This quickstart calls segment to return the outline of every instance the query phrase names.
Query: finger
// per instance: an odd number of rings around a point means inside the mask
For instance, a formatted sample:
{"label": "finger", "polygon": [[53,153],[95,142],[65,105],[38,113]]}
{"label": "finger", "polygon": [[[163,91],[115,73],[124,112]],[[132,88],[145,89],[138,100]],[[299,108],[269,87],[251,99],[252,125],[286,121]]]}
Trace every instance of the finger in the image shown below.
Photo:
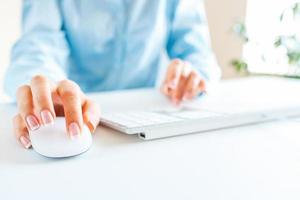
{"label": "finger", "polygon": [[83,118],[85,125],[86,123],[89,129],[90,129],[91,133],[93,133],[98,125],[100,120],[100,110],[98,105],[92,101],[87,99],[83,106]]}
{"label": "finger", "polygon": [[65,117],[66,119],[66,127],[68,131],[71,138],[75,138],[79,136],[81,134],[83,122],[82,113],[82,102],[81,92],[77,84],[72,81],[68,80],[64,80],[64,81],[59,82],[57,88],[57,92],[61,99],[63,105]]}
{"label": "finger", "polygon": [[51,124],[54,122],[55,113],[51,95],[51,91],[49,83],[46,77],[38,75],[34,77],[33,77],[31,81],[31,89],[33,98],[33,102],[35,110],[39,113],[40,117],[40,120],[44,125]]}
{"label": "finger", "polygon": [[191,95],[193,97],[197,96],[198,95],[203,92],[205,93],[206,91],[207,93],[206,88],[206,81],[202,79],[200,79],[200,81],[198,85],[198,86],[196,91],[195,89]]}
{"label": "finger", "polygon": [[199,75],[194,71],[189,75],[187,82],[186,87],[185,85],[183,99],[191,99],[199,94],[201,90],[200,85],[201,79]]}
{"label": "finger", "polygon": [[183,98],[185,85],[187,84],[187,80],[192,71],[192,68],[188,62],[182,62],[183,69],[182,67],[181,70],[180,76],[177,87],[173,89],[172,94],[172,95],[171,99],[173,103],[178,104],[182,101]]}
{"label": "finger", "polygon": [[177,82],[177,84],[175,88],[174,87],[170,93],[171,99],[174,104],[179,104],[181,102],[184,90],[183,92],[183,90],[186,83],[186,80],[191,71],[191,69],[188,63],[181,61],[180,66],[180,73],[178,74],[179,78]]}
{"label": "finger", "polygon": [[25,123],[20,114],[17,114],[13,119],[13,123],[14,131],[15,135],[18,140],[22,145],[23,147],[27,149],[31,147],[31,142],[29,138],[28,131]]}
{"label": "finger", "polygon": [[33,105],[31,88],[27,85],[26,85],[19,87],[17,93],[17,104],[19,112],[22,118],[26,123],[28,129],[32,131],[37,130],[40,126],[39,120],[38,119],[34,113],[34,109]]}
{"label": "finger", "polygon": [[174,59],[170,64],[167,71],[166,78],[163,84],[163,89],[164,93],[168,95],[171,91],[177,87],[184,65],[183,61],[182,61],[179,59]]}
{"label": "finger", "polygon": [[184,90],[186,86],[188,79],[184,76],[182,75],[179,82],[177,87],[172,96],[172,102],[176,105],[180,104],[183,98],[184,92]]}

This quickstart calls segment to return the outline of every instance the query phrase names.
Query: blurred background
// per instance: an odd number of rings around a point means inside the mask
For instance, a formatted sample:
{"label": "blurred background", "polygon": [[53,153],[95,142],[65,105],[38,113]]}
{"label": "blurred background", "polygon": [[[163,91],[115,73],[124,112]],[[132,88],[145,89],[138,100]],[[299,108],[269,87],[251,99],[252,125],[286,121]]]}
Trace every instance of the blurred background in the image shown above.
{"label": "blurred background", "polygon": [[[280,32],[278,26],[273,25],[277,22],[281,12],[295,1],[289,0],[277,0],[279,1],[265,0],[205,0],[206,14],[207,14],[212,41],[212,45],[223,73],[223,78],[233,78],[242,75],[237,68],[247,67],[253,72],[263,69],[262,65],[269,66],[274,65],[274,63],[267,65],[260,62],[261,58],[261,54],[256,55],[257,49],[255,45],[262,41],[268,40],[272,47],[268,54],[274,57],[273,46],[273,39],[271,40],[270,34],[276,37],[276,34]],[[0,1],[0,86],[0,102],[5,100],[6,98],[3,92],[2,82],[5,70],[9,63],[10,49],[18,37],[20,33],[21,7],[22,0],[11,0],[9,1]],[[245,32],[244,22],[246,21],[250,32]],[[296,27],[290,24],[290,27],[284,27],[284,30],[291,32],[291,27]],[[252,43],[248,41],[250,36],[261,41],[252,41]],[[246,55],[247,61],[252,66],[248,66],[242,55]],[[277,64],[283,67],[283,62],[276,60]],[[268,49],[265,44],[261,44],[263,49]],[[233,60],[236,60],[235,66],[232,65]],[[300,11],[300,6],[294,9]],[[234,28],[235,23],[239,25]],[[247,43],[246,48],[242,46]],[[263,70],[264,74],[267,71]],[[282,41],[279,46],[282,45]]]}

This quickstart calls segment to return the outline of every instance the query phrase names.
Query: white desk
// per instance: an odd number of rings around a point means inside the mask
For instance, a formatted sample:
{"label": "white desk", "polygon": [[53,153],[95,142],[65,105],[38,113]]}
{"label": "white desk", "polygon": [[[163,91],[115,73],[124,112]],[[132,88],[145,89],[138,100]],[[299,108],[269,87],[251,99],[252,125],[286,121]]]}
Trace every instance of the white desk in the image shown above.
{"label": "white desk", "polygon": [[[42,157],[32,150],[27,151],[20,147],[13,136],[11,124],[11,118],[15,112],[14,105],[2,104],[0,110],[0,199],[41,199],[45,200],[62,199],[127,199],[131,200],[152,199],[164,199],[180,200],[205,199],[251,200],[284,199],[293,200],[300,199],[300,122],[294,121],[282,121],[243,127],[221,130],[207,133],[190,135],[151,141],[142,141],[135,137],[125,135],[100,127],[96,132],[92,149],[83,155],[73,158],[56,160]],[[223,81],[219,88],[228,89],[252,90],[263,83],[270,88],[275,88],[279,90],[285,87],[296,89],[299,81],[264,78],[252,78],[243,80]],[[90,95],[97,100],[106,103],[116,104],[115,100],[108,102],[107,95]],[[130,105],[136,101],[130,97],[125,97],[117,101],[132,99]],[[104,110],[111,109],[108,105]],[[117,97],[118,93],[111,96]],[[148,96],[143,94],[144,99]]]}

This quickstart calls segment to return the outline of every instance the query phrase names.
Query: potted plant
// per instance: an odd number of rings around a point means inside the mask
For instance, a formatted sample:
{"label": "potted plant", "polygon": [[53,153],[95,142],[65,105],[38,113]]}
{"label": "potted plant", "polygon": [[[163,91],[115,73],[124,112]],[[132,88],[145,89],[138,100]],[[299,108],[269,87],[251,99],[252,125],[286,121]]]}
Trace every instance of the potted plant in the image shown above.
{"label": "potted plant", "polygon": [[[279,35],[274,39],[273,46],[274,50],[280,51],[280,52],[285,58],[288,65],[289,66],[297,67],[300,71],[300,28],[298,28],[298,31],[294,33],[284,34]],[[279,18],[280,23],[283,25],[287,22],[291,23],[292,22],[295,26],[300,27],[299,19],[300,17],[300,3],[295,3],[283,11]],[[233,28],[233,32],[242,40],[245,45],[259,46],[259,42],[255,41],[255,38],[250,38],[247,33],[247,28],[244,22],[237,22]],[[237,71],[241,73],[247,74],[249,73],[247,60],[243,56],[242,58],[232,59],[231,64]],[[260,58],[262,62],[267,62],[266,52],[260,47]]]}

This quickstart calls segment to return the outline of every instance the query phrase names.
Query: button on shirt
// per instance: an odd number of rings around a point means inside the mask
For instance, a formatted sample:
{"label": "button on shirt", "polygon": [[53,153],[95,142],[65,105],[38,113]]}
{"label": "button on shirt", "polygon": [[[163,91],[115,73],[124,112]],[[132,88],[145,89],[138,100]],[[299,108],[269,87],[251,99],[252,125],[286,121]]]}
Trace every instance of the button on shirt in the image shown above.
{"label": "button on shirt", "polygon": [[13,97],[18,87],[24,84],[28,84],[33,76],[39,74],[43,75],[54,81],[65,79],[71,79],[78,83],[84,92],[91,92],[129,88],[148,87],[153,87],[161,80],[171,59],[179,58],[190,62],[208,82],[219,78],[220,73],[210,46],[208,30],[202,1],[195,0],[75,0],[23,0],[22,35],[11,50],[11,62],[5,78],[5,90]]}

